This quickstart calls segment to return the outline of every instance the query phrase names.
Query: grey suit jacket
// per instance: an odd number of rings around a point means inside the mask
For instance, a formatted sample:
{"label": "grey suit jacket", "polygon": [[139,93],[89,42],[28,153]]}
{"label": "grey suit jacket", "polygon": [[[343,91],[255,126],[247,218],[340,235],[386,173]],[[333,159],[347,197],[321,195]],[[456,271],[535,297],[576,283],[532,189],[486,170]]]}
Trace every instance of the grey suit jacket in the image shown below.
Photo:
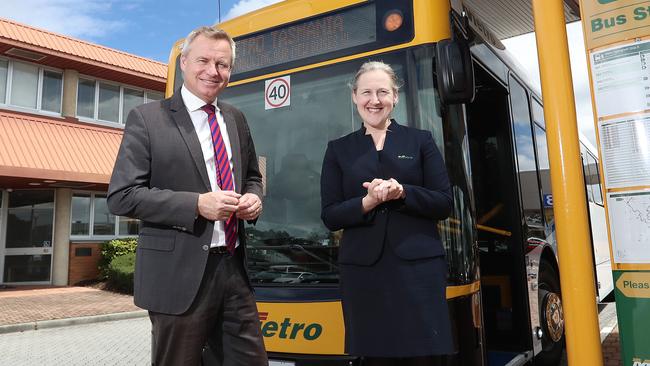
{"label": "grey suit jacket", "polygon": [[[198,291],[208,257],[214,222],[197,215],[198,194],[208,192],[211,188],[200,144],[190,117],[178,90],[170,99],[146,104],[135,108],[130,112],[109,186],[108,207],[113,214],[141,219],[141,225],[137,248],[134,293],[135,304],[151,311],[170,314],[180,314],[189,309]],[[240,111],[219,100],[217,104],[223,114],[231,144],[236,190],[240,193],[253,193],[262,198],[262,180],[253,143],[245,117]],[[245,253],[245,239],[243,223],[240,219],[239,230],[240,250]]]}

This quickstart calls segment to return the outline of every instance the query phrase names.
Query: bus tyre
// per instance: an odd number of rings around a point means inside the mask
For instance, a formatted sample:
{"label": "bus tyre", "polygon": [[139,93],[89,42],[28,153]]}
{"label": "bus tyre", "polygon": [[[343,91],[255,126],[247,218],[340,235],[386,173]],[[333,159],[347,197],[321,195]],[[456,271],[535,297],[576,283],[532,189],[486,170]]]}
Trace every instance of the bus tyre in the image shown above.
{"label": "bus tyre", "polygon": [[559,277],[552,264],[543,258],[540,262],[539,275],[538,297],[540,316],[540,325],[543,333],[542,338],[542,351],[535,357],[535,365],[550,366],[554,366],[558,365],[561,359],[564,346],[564,321],[561,297]]}

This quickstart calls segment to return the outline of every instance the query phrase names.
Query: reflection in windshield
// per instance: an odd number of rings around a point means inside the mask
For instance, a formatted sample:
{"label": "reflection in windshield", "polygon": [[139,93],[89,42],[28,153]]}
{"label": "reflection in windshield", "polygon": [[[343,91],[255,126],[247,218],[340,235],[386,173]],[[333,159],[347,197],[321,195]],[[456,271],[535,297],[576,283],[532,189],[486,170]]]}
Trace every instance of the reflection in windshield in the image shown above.
{"label": "reflection in windshield", "polygon": [[552,202],[552,191],[550,173],[550,167],[548,157],[548,151],[546,135],[544,131],[537,125],[534,126],[535,130],[538,160],[539,164],[539,171],[543,198],[544,228],[545,238],[549,243],[554,244],[555,242],[555,230],[554,215]]}
{"label": "reflection in windshield", "polygon": [[544,225],[540,202],[540,192],[538,180],[536,159],[535,154],[535,147],[533,141],[533,134],[527,94],[525,90],[518,81],[514,80],[511,83],[511,103],[514,126],[520,189],[521,189],[521,201],[525,221],[524,234],[527,238],[544,238]]}
{"label": "reflection in windshield", "polygon": [[[251,281],[255,284],[273,285],[338,284],[338,247],[342,232],[330,232],[322,223],[320,216],[320,171],[327,142],[358,129],[360,125],[348,85],[363,59],[349,62],[291,74],[291,93],[289,106],[273,109],[264,109],[264,80],[257,81],[228,88],[222,96],[223,100],[241,109],[248,121],[255,144],[264,183],[264,211],[254,226],[247,225],[247,258]],[[407,96],[402,92],[399,97],[402,102],[395,110],[394,116],[406,122]],[[395,65],[403,59],[393,55],[383,55],[383,60]],[[396,70],[402,79],[402,67],[397,65]]]}
{"label": "reflection in windshield", "polygon": [[223,98],[243,111],[249,122],[260,164],[264,185],[264,210],[255,226],[247,226],[247,258],[251,281],[255,284],[283,285],[304,284],[336,284],[338,280],[337,262],[338,242],[334,233],[330,233],[320,220],[320,172],[327,141],[351,132],[355,127],[347,80],[356,65],[340,66],[291,74],[291,104],[285,107],[266,110],[264,104],[264,80],[228,88]]}
{"label": "reflection in windshield", "polygon": [[284,284],[307,283],[313,284],[338,283],[338,268],[336,264],[338,251],[338,240],[334,240],[334,233],[324,232],[325,238],[315,235],[305,238],[293,236],[285,231],[278,231],[272,230],[262,231],[254,227],[247,227],[247,257],[251,281],[255,284]]}

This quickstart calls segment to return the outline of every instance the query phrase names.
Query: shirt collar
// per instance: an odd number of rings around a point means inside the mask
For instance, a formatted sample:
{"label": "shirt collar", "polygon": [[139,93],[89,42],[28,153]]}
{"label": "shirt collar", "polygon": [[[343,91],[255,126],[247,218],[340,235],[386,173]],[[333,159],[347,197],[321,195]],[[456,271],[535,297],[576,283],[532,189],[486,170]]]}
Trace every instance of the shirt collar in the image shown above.
{"label": "shirt collar", "polygon": [[[201,109],[206,103],[201,99],[195,95],[183,84],[181,91],[181,95],[184,103],[186,107],[189,112],[193,112]],[[212,103],[214,105],[217,112],[221,110],[219,108],[217,105],[217,99]]]}

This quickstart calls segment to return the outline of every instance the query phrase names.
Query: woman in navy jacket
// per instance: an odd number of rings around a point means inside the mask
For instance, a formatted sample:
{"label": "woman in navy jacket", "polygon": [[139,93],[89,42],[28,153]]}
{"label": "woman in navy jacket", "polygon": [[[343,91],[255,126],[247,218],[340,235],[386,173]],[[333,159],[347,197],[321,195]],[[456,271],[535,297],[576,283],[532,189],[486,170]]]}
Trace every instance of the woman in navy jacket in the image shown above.
{"label": "woman in navy jacket", "polygon": [[352,87],[352,99],[364,124],[358,131],[329,142],[324,158],[321,178],[322,220],[331,231],[344,229],[339,254],[342,302],[346,331],[346,352],[364,357],[364,365],[431,365],[433,355],[453,353],[450,323],[445,293],[447,269],[437,223],[448,217],[452,204],[449,182],[443,160],[429,132],[401,125],[389,117],[398,98],[397,78],[390,66],[381,62],[365,62],[356,74]]}

